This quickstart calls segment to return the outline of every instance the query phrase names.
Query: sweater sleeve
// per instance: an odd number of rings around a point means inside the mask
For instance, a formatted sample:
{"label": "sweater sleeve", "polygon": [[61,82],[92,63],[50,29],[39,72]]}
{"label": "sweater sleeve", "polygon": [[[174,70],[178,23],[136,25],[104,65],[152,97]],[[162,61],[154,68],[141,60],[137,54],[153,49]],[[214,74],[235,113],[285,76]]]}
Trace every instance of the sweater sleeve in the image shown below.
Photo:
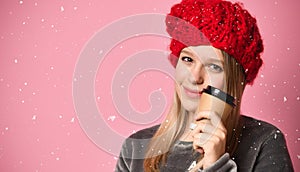
{"label": "sweater sleeve", "polygon": [[226,153],[218,159],[213,165],[203,170],[199,170],[199,172],[236,172],[237,170],[237,166],[235,162],[231,159],[230,158],[229,154],[227,153]]}
{"label": "sweater sleeve", "polygon": [[254,167],[254,171],[257,172],[264,171],[268,171],[277,172],[275,171],[282,172],[290,172],[294,171],[293,168],[291,160],[286,146],[286,142],[284,136],[281,131],[277,129],[272,132],[262,145],[261,149],[256,160]]}

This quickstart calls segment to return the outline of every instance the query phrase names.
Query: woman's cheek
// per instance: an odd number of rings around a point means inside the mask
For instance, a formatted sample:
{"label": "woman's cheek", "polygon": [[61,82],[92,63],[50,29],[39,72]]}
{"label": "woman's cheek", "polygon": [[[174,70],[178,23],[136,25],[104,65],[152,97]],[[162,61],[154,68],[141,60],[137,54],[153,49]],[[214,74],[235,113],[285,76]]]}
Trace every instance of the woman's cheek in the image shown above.
{"label": "woman's cheek", "polygon": [[176,67],[175,74],[175,79],[177,83],[177,84],[181,85],[182,82],[189,77],[190,73],[190,72],[186,66],[179,62],[178,63]]}
{"label": "woman's cheek", "polygon": [[225,79],[224,74],[211,74],[210,76],[209,74],[209,78],[210,82],[209,85],[213,86],[220,89],[223,89],[225,85]]}

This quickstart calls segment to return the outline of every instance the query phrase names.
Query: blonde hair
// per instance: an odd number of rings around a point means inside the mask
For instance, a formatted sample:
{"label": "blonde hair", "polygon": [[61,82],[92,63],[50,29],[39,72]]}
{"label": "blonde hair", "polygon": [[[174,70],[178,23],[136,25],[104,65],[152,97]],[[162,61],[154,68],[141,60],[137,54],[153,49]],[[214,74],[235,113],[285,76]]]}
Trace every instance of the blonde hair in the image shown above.
{"label": "blonde hair", "polygon": [[[165,164],[169,151],[174,142],[179,139],[183,132],[186,126],[187,115],[184,114],[185,110],[182,108],[180,100],[176,91],[175,90],[175,94],[172,105],[169,112],[166,117],[166,120],[162,123],[149,143],[144,162],[144,170],[147,172],[159,172],[160,165]],[[223,51],[222,52],[224,59],[224,67],[226,87],[226,92],[235,97],[237,101],[236,102],[236,106],[229,115],[223,122],[228,132],[226,143],[226,151],[232,155],[237,147],[238,142],[238,138],[240,134],[241,126],[239,126],[239,121],[241,100],[244,89],[246,84],[243,69],[236,61],[236,60]]]}

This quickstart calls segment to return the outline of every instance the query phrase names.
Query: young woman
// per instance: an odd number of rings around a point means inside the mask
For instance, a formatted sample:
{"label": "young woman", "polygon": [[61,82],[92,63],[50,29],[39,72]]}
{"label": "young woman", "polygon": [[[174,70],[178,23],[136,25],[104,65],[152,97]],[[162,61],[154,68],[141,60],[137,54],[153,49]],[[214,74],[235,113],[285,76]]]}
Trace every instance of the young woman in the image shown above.
{"label": "young woman", "polygon": [[[240,108],[243,91],[247,84],[252,84],[262,64],[260,56],[263,50],[262,40],[255,20],[240,4],[219,0],[184,0],[180,3],[174,5],[166,18],[167,31],[173,39],[170,44],[171,54],[169,58],[175,69],[175,90],[174,101],[165,121],[160,125],[142,130],[132,135],[124,142],[115,171],[128,171],[132,172],[173,171],[254,171],[293,171],[292,165],[283,134],[277,128],[270,124],[240,114]],[[202,90],[208,86],[213,86],[227,93],[236,99],[236,106],[226,115],[222,114],[216,109],[200,111],[202,105],[199,101],[203,94]]]}

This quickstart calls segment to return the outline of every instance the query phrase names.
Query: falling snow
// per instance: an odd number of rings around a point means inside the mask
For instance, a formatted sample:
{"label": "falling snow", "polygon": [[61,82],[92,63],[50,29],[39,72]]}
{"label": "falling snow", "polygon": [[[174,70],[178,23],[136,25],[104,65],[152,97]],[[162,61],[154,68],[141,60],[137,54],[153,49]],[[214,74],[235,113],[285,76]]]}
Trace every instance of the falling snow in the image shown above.
{"label": "falling snow", "polygon": [[108,120],[113,122],[116,118],[116,116],[110,116],[109,115]]}
{"label": "falling snow", "polygon": [[[80,132],[80,125],[76,123],[76,117],[69,114],[74,114],[71,94],[72,90],[72,84],[78,84],[82,76],[75,76],[72,81],[74,67],[78,59],[79,52],[93,33],[104,26],[104,24],[112,22],[112,18],[116,20],[115,15],[109,15],[111,9],[105,9],[99,12],[98,1],[84,2],[77,3],[78,1],[45,3],[19,0],[15,1],[9,1],[3,13],[6,21],[15,21],[8,26],[3,25],[3,35],[0,35],[0,41],[6,41],[11,44],[5,52],[1,69],[0,85],[3,92],[1,96],[3,103],[1,114],[4,114],[3,119],[11,118],[11,122],[7,121],[1,121],[2,128],[0,140],[10,141],[8,135],[14,133],[17,141],[18,136],[26,135],[32,141],[30,145],[24,142],[24,147],[36,155],[27,161],[27,151],[20,151],[20,157],[13,162],[9,159],[7,167],[14,163],[16,170],[23,171],[46,171],[57,166],[47,164],[60,163],[76,168],[78,164],[69,164],[63,156],[64,152],[69,155],[68,150],[72,150],[72,156],[69,162],[76,162],[78,155],[83,156],[80,160],[85,159],[87,155],[98,156],[99,151],[94,154],[90,153],[96,148],[90,144],[90,140]],[[279,122],[283,128],[288,133],[292,157],[300,159],[299,152],[295,151],[300,141],[300,137],[292,135],[300,132],[291,126],[286,126],[294,116],[290,112],[288,119],[281,116],[286,113],[286,105],[291,103],[290,109],[297,108],[300,98],[297,86],[294,81],[298,78],[297,74],[282,72],[282,76],[289,76],[284,80],[280,79],[275,83],[268,80],[277,72],[281,72],[282,66],[287,61],[276,53],[272,54],[274,48],[270,47],[264,51],[271,56],[264,61],[266,67],[258,77],[261,83],[255,83],[253,92],[257,93],[255,89],[257,85],[263,94],[268,95],[266,102],[277,105],[275,111],[279,108],[277,116],[268,116],[276,126]],[[262,22],[267,28],[270,23],[276,26],[283,19],[276,10],[282,7],[280,1],[273,1],[268,5],[275,6],[274,10],[259,19],[267,22]],[[286,37],[279,29],[273,29],[264,36],[266,44],[271,41]],[[118,157],[112,155],[110,160],[97,160],[101,171],[104,167],[106,172],[112,169]],[[296,59],[294,46],[283,41],[282,54]],[[100,107],[108,102],[105,95],[95,97]],[[10,145],[1,145],[0,158],[6,158],[1,152],[13,151]],[[106,119],[114,124],[122,120],[116,115],[111,115]],[[283,96],[279,94],[282,88],[287,89],[292,89],[293,94],[287,93]],[[147,10],[160,12],[161,6],[150,6]],[[169,87],[159,85],[157,90],[169,92]],[[264,114],[270,112],[267,108],[262,109],[259,104],[258,111]],[[37,166],[29,170],[24,168],[35,161]],[[94,47],[95,52],[100,57],[104,51],[97,49],[102,47]],[[260,101],[261,95],[252,95],[248,97]],[[299,70],[300,64],[296,62],[291,65],[294,69]],[[133,128],[128,127],[126,134],[136,132]],[[151,74],[142,74],[145,79],[156,76]],[[57,144],[58,149],[48,149],[52,144]],[[118,48],[123,50],[128,48],[125,43]],[[14,123],[17,118],[21,126],[9,124]],[[20,113],[13,113],[18,105]],[[274,139],[278,138],[279,129],[274,135]],[[165,40],[163,48],[168,46],[169,42]],[[164,80],[172,80],[172,77],[165,76]],[[120,85],[121,88],[129,88],[129,85]],[[36,12],[47,9],[40,14]],[[166,58],[169,52],[164,51]],[[99,79],[99,85],[104,83]],[[72,134],[72,137],[63,138]],[[57,123],[50,120],[54,118]],[[256,146],[250,148],[257,150]],[[122,16],[120,11],[117,15]],[[291,104],[297,102],[296,106]],[[36,36],[31,37],[32,33]],[[61,29],[65,31],[60,33]],[[45,4],[49,5],[48,9]],[[11,66],[3,66],[7,64]]]}
{"label": "falling snow", "polygon": [[37,118],[36,114],[35,116],[34,114],[32,117],[32,120],[36,120]]}

